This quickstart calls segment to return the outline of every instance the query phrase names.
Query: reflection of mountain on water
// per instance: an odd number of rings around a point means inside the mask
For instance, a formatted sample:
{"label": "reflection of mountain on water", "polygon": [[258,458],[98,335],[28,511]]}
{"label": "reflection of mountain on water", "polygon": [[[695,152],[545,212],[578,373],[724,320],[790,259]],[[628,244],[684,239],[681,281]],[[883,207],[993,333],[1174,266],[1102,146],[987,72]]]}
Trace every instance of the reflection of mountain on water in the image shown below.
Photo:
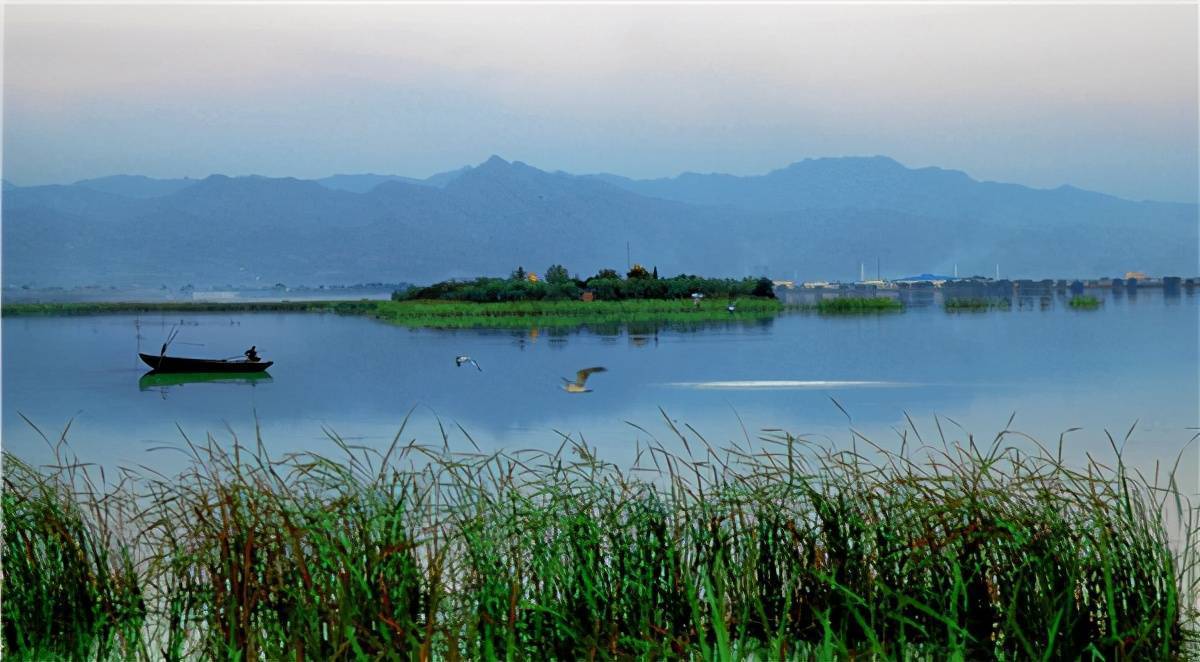
{"label": "reflection of mountain on water", "polygon": [[270,383],[272,379],[268,372],[246,373],[164,373],[150,371],[141,376],[138,383],[139,389],[143,391],[168,388],[201,383],[254,385],[260,383]]}

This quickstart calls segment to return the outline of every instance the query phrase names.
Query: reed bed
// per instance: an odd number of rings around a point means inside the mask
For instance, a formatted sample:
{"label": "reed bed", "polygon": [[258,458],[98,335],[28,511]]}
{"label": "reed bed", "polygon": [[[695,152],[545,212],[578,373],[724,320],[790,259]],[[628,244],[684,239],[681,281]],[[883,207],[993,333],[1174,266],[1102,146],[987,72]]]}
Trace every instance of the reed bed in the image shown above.
{"label": "reed bed", "polygon": [[994,309],[1011,310],[1011,300],[1007,298],[970,298],[956,297],[944,299],[943,307],[945,311],[952,312],[978,312]]}
{"label": "reed bed", "polygon": [[[490,303],[426,300],[410,300],[394,302],[380,302],[374,314],[377,318],[403,325],[438,328],[461,328],[484,327],[491,328],[568,327],[590,325],[665,323],[684,323],[702,321],[747,320],[770,318],[782,311],[783,305],[773,298],[744,297],[733,301],[704,299],[697,305],[690,299],[633,299],[617,301],[517,301]],[[735,306],[732,312],[727,309],[731,303]]]}
{"label": "reed bed", "polygon": [[899,300],[887,297],[839,297],[830,299],[822,299],[815,304],[801,305],[797,308],[804,310],[815,310],[822,314],[853,314],[887,312],[898,312],[903,310],[904,306]]}
{"label": "reed bed", "polygon": [[[462,453],[413,441],[378,450],[348,444],[333,434],[337,457],[300,453],[271,458],[260,444],[186,443],[190,467],[177,476],[124,472],[117,486],[92,481],[89,468],[72,460],[36,470],[6,454],[4,509],[4,653],[15,658],[420,659],[828,659],[832,658],[977,659],[1180,659],[1196,652],[1197,511],[1170,480],[1158,486],[1126,470],[1119,457],[1073,470],[1061,461],[1061,450],[1020,451],[1006,431],[987,444],[937,442],[889,452],[858,436],[857,453],[770,431],[757,443],[715,449],[688,428],[670,443],[641,446],[634,466],[622,470],[568,437],[556,452]],[[1168,540],[1167,511],[1182,531],[1178,545]]]}

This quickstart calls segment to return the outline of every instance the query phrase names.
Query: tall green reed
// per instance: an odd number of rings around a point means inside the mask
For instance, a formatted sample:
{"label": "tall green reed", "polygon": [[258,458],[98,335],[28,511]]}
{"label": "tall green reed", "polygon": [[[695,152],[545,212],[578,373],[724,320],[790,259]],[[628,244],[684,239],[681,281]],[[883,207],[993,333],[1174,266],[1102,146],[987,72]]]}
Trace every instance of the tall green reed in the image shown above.
{"label": "tall green reed", "polygon": [[[403,430],[386,450],[352,445],[330,432],[337,458],[304,452],[271,458],[257,438],[253,445],[185,442],[190,468],[173,477],[144,473],[121,488],[136,538],[123,538],[94,518],[31,518],[9,503],[11,493],[30,494],[66,513],[73,499],[99,513],[106,506],[92,493],[63,492],[58,468],[39,473],[6,455],[5,532],[5,646],[10,651],[38,651],[68,635],[86,643],[53,650],[102,657],[330,658],[335,657],[438,659],[671,657],[801,659],[855,656],[1024,659],[1185,657],[1197,641],[1194,620],[1200,586],[1194,533],[1200,516],[1171,477],[1162,485],[1127,470],[1114,443],[1114,463],[1070,467],[1051,449],[1015,443],[1007,430],[987,445],[968,439],[887,450],[858,435],[848,452],[780,432],[767,432],[758,442],[714,447],[689,428],[675,428],[675,441],[641,446],[632,468],[605,463],[585,442],[567,437],[556,451],[452,452],[448,444],[403,443]],[[56,545],[100,536],[129,563],[102,565],[144,596],[144,609],[79,609],[72,593],[50,594],[8,604],[20,576],[9,570],[30,537],[52,538]],[[100,584],[80,570],[52,564],[23,570],[45,578],[24,583],[81,591]],[[37,630],[39,603],[85,616],[54,620],[56,631]],[[54,528],[63,519],[78,523],[69,537]]]}
{"label": "tall green reed", "polygon": [[102,658],[137,652],[141,650],[146,612],[145,592],[131,542],[131,528],[126,520],[128,504],[124,483],[111,487],[95,481],[89,466],[69,457],[61,441],[52,445],[56,464],[41,471],[5,452],[3,459],[3,492],[0,496],[3,523],[2,574],[3,654],[17,658]]}

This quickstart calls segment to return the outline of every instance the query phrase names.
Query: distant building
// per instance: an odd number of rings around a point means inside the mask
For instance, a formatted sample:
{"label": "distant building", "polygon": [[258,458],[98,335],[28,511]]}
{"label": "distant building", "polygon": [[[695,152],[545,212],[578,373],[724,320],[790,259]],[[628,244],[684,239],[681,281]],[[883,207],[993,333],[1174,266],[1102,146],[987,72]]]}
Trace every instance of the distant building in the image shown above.
{"label": "distant building", "polygon": [[594,292],[590,290],[586,290],[581,295],[580,300],[586,302],[590,302],[594,301],[595,297]]}
{"label": "distant building", "polygon": [[896,279],[892,282],[913,284],[920,283],[929,283],[938,288],[947,281],[955,279],[951,276],[939,275],[924,273],[923,274]]}
{"label": "distant building", "polygon": [[877,289],[884,289],[893,290],[898,288],[895,282],[887,281],[880,279],[876,279],[874,280],[868,280],[860,281],[855,285],[862,286],[873,287]]}
{"label": "distant building", "polygon": [[1130,271],[1125,274],[1124,278],[1127,280],[1135,279],[1141,281],[1147,280],[1148,276],[1144,272],[1136,271]]}

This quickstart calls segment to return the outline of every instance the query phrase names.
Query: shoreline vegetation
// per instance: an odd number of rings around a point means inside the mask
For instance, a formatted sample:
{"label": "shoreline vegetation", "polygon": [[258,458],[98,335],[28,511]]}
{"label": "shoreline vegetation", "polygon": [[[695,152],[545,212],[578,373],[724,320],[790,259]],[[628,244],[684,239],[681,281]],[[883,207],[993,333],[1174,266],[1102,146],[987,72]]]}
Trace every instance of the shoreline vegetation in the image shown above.
{"label": "shoreline vegetation", "polygon": [[995,309],[1006,310],[1010,310],[1012,306],[1011,300],[1007,298],[967,298],[959,297],[957,298],[948,298],[943,303],[944,310],[951,312],[967,311],[968,312],[980,312]]}
{"label": "shoreline vegetation", "polygon": [[370,316],[385,321],[406,326],[438,328],[520,328],[532,326],[567,326],[654,323],[710,322],[769,319],[784,311],[784,306],[776,300],[745,297],[736,300],[734,312],[730,312],[724,300],[701,300],[698,305],[691,300],[667,299],[641,299],[617,301],[514,301],[491,303],[479,303],[447,300],[262,302],[98,303],[6,304],[3,308],[4,317],[29,316],[61,316],[128,313],[307,312]]}
{"label": "shoreline vegetation", "polygon": [[1096,297],[1088,295],[1074,296],[1069,300],[1068,305],[1073,309],[1091,310],[1099,308],[1101,304],[1101,300]]}
{"label": "shoreline vegetation", "polygon": [[686,275],[664,278],[635,264],[624,277],[613,270],[603,270],[585,281],[569,275],[562,265],[552,265],[542,278],[519,267],[507,278],[477,278],[472,280],[448,281],[394,292],[390,301],[367,300],[355,301],[90,303],[5,304],[2,311],[4,316],[185,312],[326,312],[369,316],[403,326],[438,328],[521,328],[534,326],[557,327],[603,325],[769,320],[784,309],[775,296],[769,278],[720,279]]}
{"label": "shoreline vegetation", "polygon": [[[130,468],[106,483],[59,441],[53,466],[36,468],[4,453],[3,534],[4,651],[15,658],[138,659],[319,659],[378,656],[420,659],[593,659],[597,658],[918,659],[1182,659],[1195,652],[1199,513],[1170,479],[1152,484],[1114,459],[1074,469],[1061,462],[1062,451],[1011,447],[1005,432],[989,444],[947,442],[888,453],[863,438],[856,453],[769,431],[760,448],[715,448],[689,432],[671,445],[640,446],[636,465],[622,470],[568,437],[556,452],[454,453],[445,438],[436,444],[401,443],[403,428],[387,450],[351,445],[329,432],[338,456],[298,453],[269,457],[260,438],[247,444],[185,443],[190,466],[175,477]],[[1173,548],[1167,521],[1186,531]]]}
{"label": "shoreline vegetation", "polygon": [[615,301],[516,301],[489,303],[437,300],[407,300],[380,303],[374,314],[378,319],[407,326],[441,328],[522,328],[531,326],[558,327],[595,325],[708,322],[772,319],[783,310],[782,304],[774,299],[744,297],[736,300],[735,310],[730,312],[725,301],[704,299],[697,304],[689,299],[635,299]]}
{"label": "shoreline vegetation", "polygon": [[788,310],[813,311],[827,315],[849,315],[878,313],[899,312],[904,310],[904,304],[897,299],[886,297],[840,297],[829,299],[823,299],[814,304],[794,304],[787,306]]}

